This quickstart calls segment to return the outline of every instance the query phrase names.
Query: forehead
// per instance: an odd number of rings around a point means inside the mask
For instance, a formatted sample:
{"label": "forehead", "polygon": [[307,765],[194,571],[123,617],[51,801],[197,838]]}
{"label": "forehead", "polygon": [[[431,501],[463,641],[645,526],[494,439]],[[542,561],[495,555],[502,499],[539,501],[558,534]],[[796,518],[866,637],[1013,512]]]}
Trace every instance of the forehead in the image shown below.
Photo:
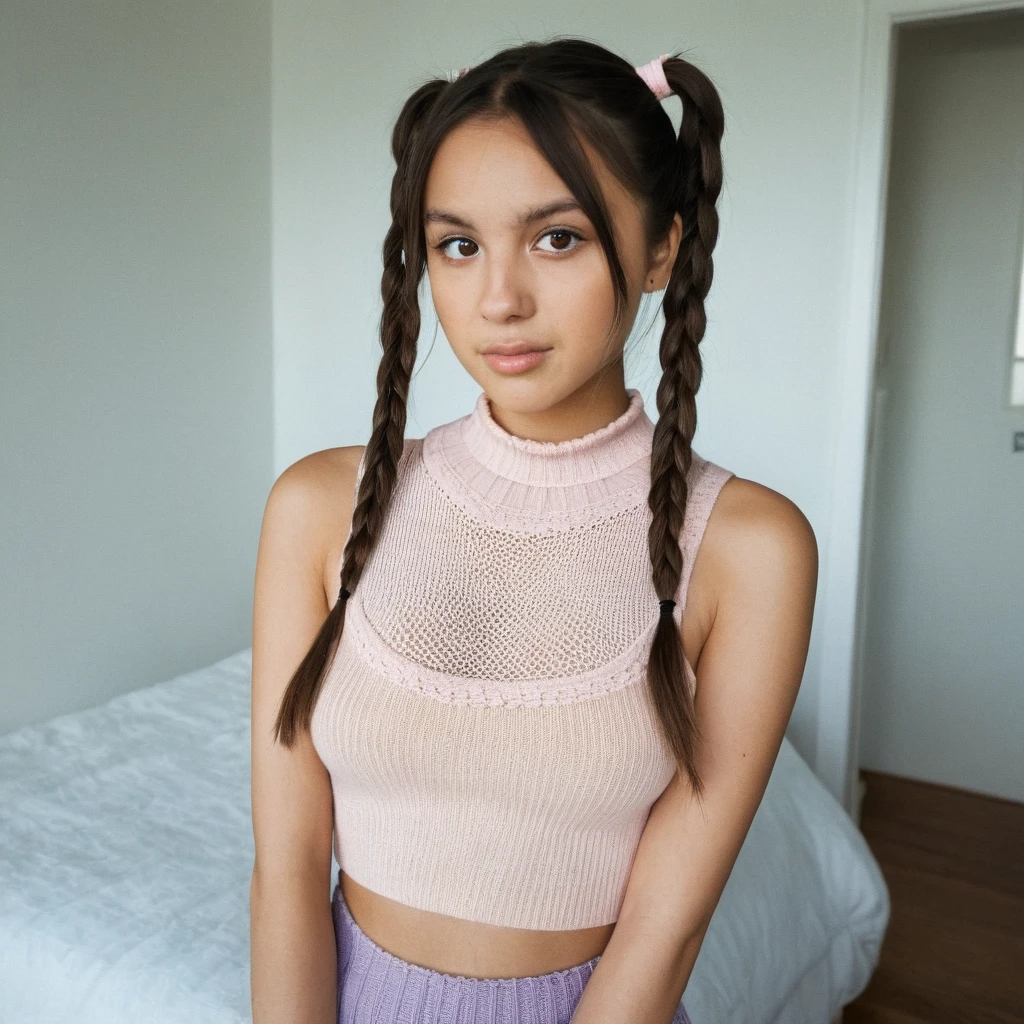
{"label": "forehead", "polygon": [[[441,208],[455,212],[476,224],[474,217],[515,227],[523,211],[556,199],[572,197],[569,189],[538,149],[524,126],[518,120],[507,118],[498,121],[470,120],[453,128],[439,146],[427,175],[424,193],[424,210]],[[614,216],[631,198],[585,140],[580,140],[606,201]]]}

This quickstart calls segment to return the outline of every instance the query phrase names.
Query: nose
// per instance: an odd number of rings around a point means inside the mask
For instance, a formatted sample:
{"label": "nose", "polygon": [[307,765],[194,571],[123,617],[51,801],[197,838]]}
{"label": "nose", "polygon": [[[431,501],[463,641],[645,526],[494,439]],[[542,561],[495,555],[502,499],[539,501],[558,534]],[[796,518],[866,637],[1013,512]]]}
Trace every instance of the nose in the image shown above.
{"label": "nose", "polygon": [[482,289],[480,300],[480,314],[491,322],[499,323],[528,318],[535,312],[531,270],[526,256],[512,251],[504,251],[496,254],[492,252],[484,262]]}

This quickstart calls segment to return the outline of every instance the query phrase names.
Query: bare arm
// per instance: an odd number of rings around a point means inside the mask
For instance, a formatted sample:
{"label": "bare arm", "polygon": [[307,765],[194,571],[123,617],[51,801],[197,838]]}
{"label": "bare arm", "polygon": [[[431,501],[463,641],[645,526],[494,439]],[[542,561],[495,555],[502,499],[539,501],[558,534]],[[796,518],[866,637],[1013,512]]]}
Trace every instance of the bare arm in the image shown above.
{"label": "bare arm", "polygon": [[330,779],[305,730],[290,750],[273,739],[272,732],[284,690],[330,610],[324,583],[325,561],[333,551],[340,557],[340,544],[348,529],[359,448],[339,448],[313,454],[289,467],[276,481],[267,500],[259,543],[254,596],[252,694],[252,809],[255,855],[250,891],[250,945],[253,1024],[335,1024],[337,1009],[337,957],[330,901],[333,812]]}
{"label": "bare arm", "polygon": [[795,703],[808,649],[817,578],[817,548],[812,529],[800,510],[783,495],[743,479],[727,482],[719,497],[698,554],[691,583],[700,570],[713,596],[714,619],[700,655],[697,671],[696,714],[703,740],[697,764],[705,785],[702,810],[685,778],[678,773],[653,806],[633,863],[619,919],[573,1017],[573,1024],[671,1024],[715,909],[767,785]]}

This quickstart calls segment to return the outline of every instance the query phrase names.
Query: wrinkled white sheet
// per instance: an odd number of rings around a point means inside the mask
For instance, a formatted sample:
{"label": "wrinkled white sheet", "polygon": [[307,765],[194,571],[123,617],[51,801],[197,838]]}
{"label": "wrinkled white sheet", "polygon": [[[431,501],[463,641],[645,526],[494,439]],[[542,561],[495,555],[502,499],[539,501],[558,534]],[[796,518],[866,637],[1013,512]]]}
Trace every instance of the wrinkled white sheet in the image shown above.
{"label": "wrinkled white sheet", "polygon": [[[251,653],[248,649],[198,671],[121,696],[99,707],[0,735],[0,1024],[235,1024],[251,1020],[248,981],[248,889],[253,857],[249,792],[249,696]],[[787,741],[693,969],[683,1002],[695,1024],[823,1024],[864,989],[876,964],[889,913],[888,895],[879,869],[857,829]]]}

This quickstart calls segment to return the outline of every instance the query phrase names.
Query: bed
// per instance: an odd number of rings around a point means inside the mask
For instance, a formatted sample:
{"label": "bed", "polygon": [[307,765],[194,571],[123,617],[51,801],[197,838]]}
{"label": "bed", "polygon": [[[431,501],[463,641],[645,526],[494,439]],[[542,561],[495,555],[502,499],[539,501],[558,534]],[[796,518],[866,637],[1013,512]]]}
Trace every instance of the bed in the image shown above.
{"label": "bed", "polygon": [[[248,888],[253,856],[249,794],[249,698],[251,651],[247,649],[202,669],[118,697],[102,705],[0,735],[0,1024],[238,1024],[249,1020]],[[829,1024],[865,987],[875,967],[889,917],[889,897],[881,872],[859,831],[787,739],[691,974],[683,1000],[695,1024]]]}

